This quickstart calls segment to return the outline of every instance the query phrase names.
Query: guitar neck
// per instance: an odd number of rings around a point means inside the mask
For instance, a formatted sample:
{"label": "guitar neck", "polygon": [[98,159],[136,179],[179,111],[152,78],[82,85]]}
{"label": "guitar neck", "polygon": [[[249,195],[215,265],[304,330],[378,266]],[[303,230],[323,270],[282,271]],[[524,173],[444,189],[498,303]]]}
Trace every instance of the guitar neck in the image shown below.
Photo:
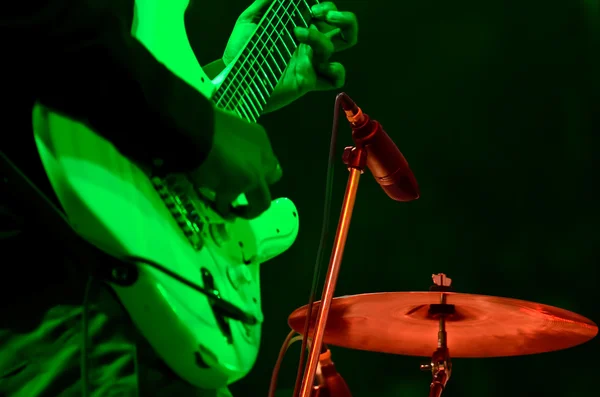
{"label": "guitar neck", "polygon": [[212,99],[217,107],[235,112],[241,117],[251,122],[256,122],[260,116],[270,97],[288,65],[298,45],[293,33],[295,26],[308,27],[310,23],[310,8],[318,1],[310,0],[275,0],[264,15],[250,39]]}

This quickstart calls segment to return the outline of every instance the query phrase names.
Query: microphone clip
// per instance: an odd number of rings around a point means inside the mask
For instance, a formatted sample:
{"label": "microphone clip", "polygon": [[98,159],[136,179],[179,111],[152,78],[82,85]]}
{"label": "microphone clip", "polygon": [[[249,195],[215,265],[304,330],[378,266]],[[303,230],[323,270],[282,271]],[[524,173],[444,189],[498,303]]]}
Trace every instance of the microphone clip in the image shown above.
{"label": "microphone clip", "polygon": [[363,174],[365,169],[367,165],[367,150],[362,146],[349,146],[345,148],[342,156],[342,160],[348,168],[348,170],[353,169],[357,169]]}

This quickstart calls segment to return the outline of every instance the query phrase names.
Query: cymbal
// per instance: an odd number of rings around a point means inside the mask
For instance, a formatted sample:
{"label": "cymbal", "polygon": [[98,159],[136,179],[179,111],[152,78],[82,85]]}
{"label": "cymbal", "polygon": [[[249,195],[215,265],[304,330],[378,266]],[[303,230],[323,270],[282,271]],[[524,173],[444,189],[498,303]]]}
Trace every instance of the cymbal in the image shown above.
{"label": "cymbal", "polygon": [[[444,292],[447,304],[455,305],[455,313],[446,318],[447,344],[452,357],[498,357],[528,355],[565,349],[588,341],[597,335],[598,327],[589,319],[569,311],[550,306],[516,299],[448,292]],[[430,357],[437,347],[438,319],[429,314],[429,305],[440,303],[441,292],[394,292],[390,293],[373,293],[333,298],[324,336],[324,343],[354,349],[412,356]],[[307,305],[294,311],[287,320],[293,330],[302,334],[307,313]],[[311,335],[314,329],[319,302],[315,302],[310,329]]]}

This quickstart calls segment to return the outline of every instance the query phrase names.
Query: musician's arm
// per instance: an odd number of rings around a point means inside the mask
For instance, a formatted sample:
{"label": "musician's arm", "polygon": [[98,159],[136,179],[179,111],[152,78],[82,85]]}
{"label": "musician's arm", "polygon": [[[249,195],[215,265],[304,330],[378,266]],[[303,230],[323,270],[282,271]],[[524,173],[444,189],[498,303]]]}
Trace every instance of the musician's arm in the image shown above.
{"label": "musician's arm", "polygon": [[114,144],[122,152],[135,160],[148,163],[157,159],[162,159],[168,171],[188,171],[201,164],[212,144],[213,126],[213,108],[211,103],[193,88],[177,77],[155,59],[143,45],[131,36],[127,12],[123,13],[108,7],[103,0],[41,0],[35,1],[10,1],[0,7],[0,42],[3,48],[3,62],[7,62],[14,77],[24,79],[24,87],[28,86],[38,100],[57,111],[83,121]]}

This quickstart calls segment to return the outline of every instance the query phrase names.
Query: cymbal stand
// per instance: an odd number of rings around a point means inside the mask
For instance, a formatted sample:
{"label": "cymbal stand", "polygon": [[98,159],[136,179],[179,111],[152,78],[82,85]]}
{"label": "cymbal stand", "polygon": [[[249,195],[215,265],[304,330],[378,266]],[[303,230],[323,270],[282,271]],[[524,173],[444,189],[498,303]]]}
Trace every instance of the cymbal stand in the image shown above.
{"label": "cymbal stand", "polygon": [[[421,371],[432,371],[432,382],[430,385],[429,397],[441,397],[442,393],[445,388],[447,383],[450,378],[452,370],[452,365],[450,357],[449,350],[447,346],[446,317],[454,313],[454,305],[448,305],[446,302],[446,294],[441,291],[440,304],[432,304],[429,309],[430,315],[439,316],[438,347],[432,355],[430,364],[421,365]],[[448,289],[444,287],[443,283],[445,275],[439,275],[442,283],[439,289],[443,291]]]}
{"label": "cymbal stand", "polygon": [[355,201],[360,177],[366,167],[367,151],[364,147],[346,147],[343,156],[343,160],[350,172],[344,198],[329,265],[320,304],[317,313],[316,323],[308,357],[307,366],[303,376],[300,391],[300,397],[310,397],[313,392],[313,385],[321,351],[326,324],[338,277]]}

